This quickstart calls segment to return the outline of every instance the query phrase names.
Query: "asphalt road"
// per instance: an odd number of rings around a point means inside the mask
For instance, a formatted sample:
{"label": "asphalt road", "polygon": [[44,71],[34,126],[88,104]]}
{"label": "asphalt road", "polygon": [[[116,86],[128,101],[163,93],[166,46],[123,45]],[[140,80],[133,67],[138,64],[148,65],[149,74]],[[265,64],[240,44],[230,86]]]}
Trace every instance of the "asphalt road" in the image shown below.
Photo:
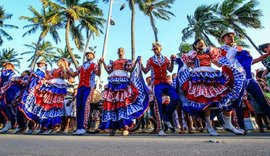
{"label": "asphalt road", "polygon": [[[112,137],[105,134],[81,136],[52,135],[48,136],[36,135],[18,135],[4,134],[0,135],[0,156],[18,156],[16,155],[24,156],[79,156],[83,155],[90,156],[191,156],[195,155],[202,156],[217,156],[221,155],[238,156],[270,156],[270,133],[266,134],[257,134],[245,136],[235,136],[231,134],[223,134],[223,136],[217,137],[211,137],[206,134],[198,135],[173,135],[164,137],[144,135],[131,135],[127,137],[121,136],[119,135]],[[219,140],[219,143],[214,142]]]}

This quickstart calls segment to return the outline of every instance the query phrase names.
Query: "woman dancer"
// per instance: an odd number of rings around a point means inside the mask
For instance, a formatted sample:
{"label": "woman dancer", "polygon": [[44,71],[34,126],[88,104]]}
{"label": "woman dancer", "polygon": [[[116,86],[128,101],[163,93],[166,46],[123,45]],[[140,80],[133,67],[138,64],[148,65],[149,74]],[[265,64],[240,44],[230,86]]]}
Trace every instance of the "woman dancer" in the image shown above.
{"label": "woman dancer", "polygon": [[48,73],[49,79],[49,80],[44,83],[36,92],[36,104],[39,108],[40,106],[40,111],[38,112],[38,116],[40,120],[40,126],[42,130],[47,130],[42,134],[50,134],[54,128],[61,125],[63,113],[62,109],[63,109],[64,100],[67,93],[67,84],[64,80],[68,78],[68,74],[66,72],[67,67],[65,66],[68,64],[65,59],[62,58],[57,61],[58,68],[54,70],[50,73]]}
{"label": "woman dancer", "polygon": [[[231,119],[230,110],[234,109],[230,101],[236,99],[240,93],[243,86],[244,79],[242,74],[232,67],[227,64],[221,64],[220,62],[221,58],[226,63],[226,57],[220,57],[219,52],[216,48],[210,47],[206,48],[204,41],[201,39],[197,39],[193,45],[193,49],[187,54],[183,54],[182,57],[183,60],[192,70],[186,69],[179,74],[179,80],[181,88],[188,101],[183,107],[184,111],[186,111],[191,114],[198,115],[205,118],[206,124],[206,128],[210,135],[216,136],[219,135],[214,129],[211,124],[210,117],[210,107],[217,107],[223,110],[225,122],[226,123],[222,126],[226,129],[236,134],[244,134],[235,128],[231,123]],[[218,70],[211,68],[211,61],[216,64],[222,67],[222,73]],[[232,73],[234,77],[230,77],[224,72]]]}
{"label": "woman dancer", "polygon": [[[102,115],[102,119],[101,123],[99,127],[100,130],[107,130],[107,129],[111,130],[110,136],[114,136],[117,130],[122,130],[122,134],[125,136],[129,135],[129,129],[133,124],[132,119],[137,118],[144,114],[145,111],[148,107],[148,97],[146,87],[143,81],[139,79],[132,73],[131,79],[127,72],[131,72],[135,69],[135,64],[132,64],[131,60],[128,60],[123,57],[125,53],[123,48],[118,48],[118,54],[119,58],[115,61],[111,61],[110,65],[106,66],[104,62],[104,58],[100,58],[100,63],[103,63],[105,69],[109,75],[108,80],[109,83],[105,89],[102,96],[104,100],[103,107]],[[140,73],[138,69],[136,73]]]}

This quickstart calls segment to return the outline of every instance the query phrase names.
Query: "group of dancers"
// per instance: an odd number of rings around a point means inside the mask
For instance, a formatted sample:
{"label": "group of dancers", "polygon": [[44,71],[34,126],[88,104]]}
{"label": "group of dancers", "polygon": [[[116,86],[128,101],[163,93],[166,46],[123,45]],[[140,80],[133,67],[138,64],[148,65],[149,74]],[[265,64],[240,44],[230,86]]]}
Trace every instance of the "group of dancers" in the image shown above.
{"label": "group of dancers", "polygon": [[[0,110],[0,118],[6,122],[0,133],[5,133],[17,125],[13,133],[17,133],[23,131],[28,127],[29,133],[33,133],[33,125],[39,125],[37,133],[50,134],[57,127],[61,125],[64,114],[64,106],[65,98],[68,93],[67,89],[69,85],[66,80],[79,76],[79,83],[76,96],[72,97],[76,102],[76,131],[72,134],[77,135],[86,134],[90,110],[90,105],[93,98],[95,86],[95,76],[99,76],[103,65],[108,75],[108,83],[102,93],[103,103],[101,121],[97,131],[110,131],[109,135],[114,136],[117,130],[122,131],[122,135],[126,136],[129,135],[129,130],[134,124],[134,119],[137,119],[144,115],[149,106],[149,101],[154,101],[154,113],[157,124],[157,131],[158,135],[162,136],[166,135],[163,129],[165,123],[169,128],[173,128],[171,123],[172,119],[172,115],[177,107],[189,114],[200,117],[205,120],[205,129],[213,136],[219,135],[213,127],[210,119],[223,113],[222,125],[224,129],[238,135],[244,135],[246,132],[242,108],[240,106],[243,96],[246,91],[252,94],[257,104],[270,120],[270,107],[259,85],[252,76],[251,65],[264,60],[264,65],[269,66],[267,61],[270,55],[270,44],[265,44],[259,47],[265,54],[254,60],[248,51],[239,46],[235,45],[234,39],[235,35],[233,32],[226,32],[220,37],[224,44],[221,48],[206,46],[204,40],[198,38],[193,44],[193,49],[179,57],[173,55],[169,58],[161,54],[162,49],[162,45],[156,41],[152,45],[153,56],[148,59],[146,65],[143,65],[141,56],[134,61],[124,58],[125,52],[123,48],[119,48],[117,52],[119,59],[106,64],[104,58],[100,58],[97,63],[94,63],[95,53],[91,52],[85,53],[87,61],[74,72],[70,67],[70,63],[63,57],[57,62],[58,68],[50,71],[47,70],[47,65],[45,61],[38,61],[36,71],[26,71],[22,73],[20,77],[16,77],[14,65],[10,62],[5,62],[1,74],[0,93],[1,97]],[[176,84],[176,88],[169,84],[167,79],[168,73],[173,71],[175,65],[178,65]],[[239,128],[234,127],[232,124],[231,114],[232,110],[236,110]],[[165,111],[162,110],[162,95],[166,95],[170,97],[170,102],[166,107]],[[143,78],[143,73],[146,74],[150,72],[150,81],[151,87],[146,85]],[[216,69],[211,67],[212,64],[216,65]]]}

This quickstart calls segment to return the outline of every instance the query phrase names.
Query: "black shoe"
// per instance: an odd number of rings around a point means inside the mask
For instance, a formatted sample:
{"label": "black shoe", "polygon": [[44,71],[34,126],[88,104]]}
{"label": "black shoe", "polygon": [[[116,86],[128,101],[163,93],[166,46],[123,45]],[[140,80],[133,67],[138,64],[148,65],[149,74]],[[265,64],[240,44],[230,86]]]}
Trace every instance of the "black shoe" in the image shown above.
{"label": "black shoe", "polygon": [[115,136],[117,130],[111,130],[109,136]]}
{"label": "black shoe", "polygon": [[175,133],[176,132],[175,128],[169,128],[172,133]]}

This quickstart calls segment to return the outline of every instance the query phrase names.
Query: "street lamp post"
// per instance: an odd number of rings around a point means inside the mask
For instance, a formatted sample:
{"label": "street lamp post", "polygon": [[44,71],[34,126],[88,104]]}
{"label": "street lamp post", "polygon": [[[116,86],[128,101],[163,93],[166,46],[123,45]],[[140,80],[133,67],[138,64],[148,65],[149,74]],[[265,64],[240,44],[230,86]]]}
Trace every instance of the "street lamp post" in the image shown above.
{"label": "street lamp post", "polygon": [[[115,25],[115,23],[112,19],[111,17],[112,11],[112,5],[114,2],[114,0],[110,0],[108,15],[107,19],[106,30],[104,40],[103,48],[102,53],[102,57],[105,58],[107,50],[107,45],[109,30],[110,25]],[[103,66],[101,66],[101,71],[100,76],[98,80],[99,81],[103,80],[102,79],[102,74]],[[120,11],[122,11],[125,7],[125,3],[128,2],[128,0],[125,0],[127,1],[123,4],[121,6]]]}
{"label": "street lamp post", "polygon": [[[103,48],[102,53],[102,57],[105,58],[107,50],[108,33],[109,33],[110,20],[112,11],[112,8],[113,0],[110,0],[108,15],[107,20],[106,30],[104,40]],[[102,78],[102,72],[100,74],[100,81]],[[102,71],[103,67],[102,65],[101,70]]]}

